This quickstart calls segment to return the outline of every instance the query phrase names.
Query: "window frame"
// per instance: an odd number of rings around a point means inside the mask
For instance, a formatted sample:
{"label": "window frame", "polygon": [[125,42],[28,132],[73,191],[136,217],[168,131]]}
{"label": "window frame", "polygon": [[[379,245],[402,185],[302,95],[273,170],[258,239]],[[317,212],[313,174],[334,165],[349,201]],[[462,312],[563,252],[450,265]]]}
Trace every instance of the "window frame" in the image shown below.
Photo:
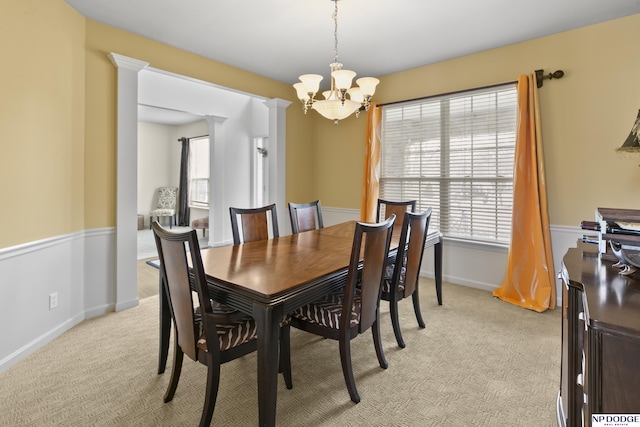
{"label": "window frame", "polygon": [[[383,105],[382,109],[381,130],[379,197],[389,200],[417,200],[417,211],[433,207],[430,227],[439,229],[446,238],[459,241],[507,247],[510,242],[513,201],[513,172],[518,122],[516,81],[507,83]],[[477,166],[478,172],[472,172],[467,176],[456,175],[451,171],[472,169]],[[470,211],[463,217],[462,208],[466,207],[470,209],[479,208],[476,221]],[[472,105],[475,99],[479,105],[468,111],[458,106],[466,102]],[[469,189],[466,203],[462,195],[465,188]],[[454,216],[459,213],[458,227],[454,226]],[[479,155],[482,161],[464,158]],[[479,199],[487,199],[486,206],[480,206]],[[409,116],[413,113],[417,118],[405,119],[405,113]],[[448,108],[452,105],[456,106],[453,114]],[[471,231],[463,231],[466,226]]]}
{"label": "window frame", "polygon": [[[189,208],[205,209],[209,209],[210,205],[209,183],[210,177],[210,169],[209,165],[210,159],[210,140],[208,135],[200,137],[192,138],[191,137],[189,147],[189,172],[188,176],[189,198]],[[193,157],[197,154],[195,144],[200,143],[205,140],[207,141],[207,150],[201,150],[206,157],[204,161],[207,164],[199,169],[206,171],[206,177],[194,177],[194,164],[199,161]],[[206,201],[199,200],[195,200],[196,194],[202,194],[201,191],[195,191],[196,182],[204,182],[204,187],[206,190]]]}

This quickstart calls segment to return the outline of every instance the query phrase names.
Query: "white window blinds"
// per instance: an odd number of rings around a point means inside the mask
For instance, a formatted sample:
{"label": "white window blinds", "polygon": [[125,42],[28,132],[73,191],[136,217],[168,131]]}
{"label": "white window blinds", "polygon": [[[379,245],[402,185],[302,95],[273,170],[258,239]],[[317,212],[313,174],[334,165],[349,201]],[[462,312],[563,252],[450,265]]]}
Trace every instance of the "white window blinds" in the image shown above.
{"label": "white window blinds", "polygon": [[513,174],[517,113],[517,97],[515,84],[503,85],[384,106],[382,118],[380,197],[389,200],[417,200],[417,210],[421,211],[429,207],[433,208],[430,227],[437,228],[446,236],[508,245],[510,237],[513,193]]}

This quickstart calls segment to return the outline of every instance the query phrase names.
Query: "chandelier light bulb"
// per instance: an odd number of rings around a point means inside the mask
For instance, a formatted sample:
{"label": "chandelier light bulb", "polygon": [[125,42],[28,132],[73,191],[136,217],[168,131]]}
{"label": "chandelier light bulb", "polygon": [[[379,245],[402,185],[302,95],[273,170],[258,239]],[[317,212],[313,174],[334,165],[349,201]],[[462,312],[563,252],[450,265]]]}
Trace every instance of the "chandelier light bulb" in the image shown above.
{"label": "chandelier light bulb", "polygon": [[314,95],[318,92],[320,84],[323,78],[323,76],[316,74],[306,74],[299,76],[299,78],[308,93],[310,93]]}
{"label": "chandelier light bulb", "polygon": [[303,83],[302,82],[298,82],[293,85],[296,90],[298,98],[302,101],[308,101],[310,98],[308,93]]}
{"label": "chandelier light bulb", "polygon": [[358,87],[351,87],[347,92],[349,96],[350,100],[361,103],[365,102],[364,101],[364,97],[360,88]]}
{"label": "chandelier light bulb", "polygon": [[332,78],[333,76],[335,86],[337,89],[346,91],[351,87],[352,81],[356,74],[356,72],[349,70],[336,70],[331,73]]}
{"label": "chandelier light bulb", "polygon": [[356,80],[356,83],[360,88],[364,97],[368,96],[371,97],[375,92],[376,87],[379,83],[379,79],[371,77],[364,77]]}
{"label": "chandelier light bulb", "polygon": [[335,90],[326,90],[328,91],[323,91],[322,94],[325,99],[326,100],[335,101],[333,100],[338,100],[338,98]]}

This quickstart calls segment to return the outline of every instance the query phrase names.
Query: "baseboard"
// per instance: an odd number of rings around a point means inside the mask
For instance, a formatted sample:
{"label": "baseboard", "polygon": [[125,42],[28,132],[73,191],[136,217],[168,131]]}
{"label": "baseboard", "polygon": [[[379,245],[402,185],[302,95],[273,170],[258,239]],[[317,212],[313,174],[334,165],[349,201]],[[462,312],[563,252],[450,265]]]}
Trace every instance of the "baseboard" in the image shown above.
{"label": "baseboard", "polygon": [[101,316],[108,313],[116,311],[116,306],[113,304],[106,304],[101,306],[92,308],[92,309],[86,311],[85,314],[85,318],[88,319],[95,317]]}
{"label": "baseboard", "polygon": [[86,318],[81,314],[66,321],[40,336],[13,352],[0,361],[0,372],[4,371],[20,361],[25,357],[47,344],[84,320]]}
{"label": "baseboard", "polygon": [[115,306],[115,311],[120,311],[140,305],[139,304],[139,300],[137,297],[131,300],[118,303]]}

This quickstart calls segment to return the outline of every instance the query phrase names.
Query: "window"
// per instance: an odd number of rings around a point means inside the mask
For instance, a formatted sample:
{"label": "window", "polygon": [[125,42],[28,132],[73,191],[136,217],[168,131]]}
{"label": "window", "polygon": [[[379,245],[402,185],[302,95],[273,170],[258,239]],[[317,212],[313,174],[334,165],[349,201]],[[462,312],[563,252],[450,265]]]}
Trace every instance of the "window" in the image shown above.
{"label": "window", "polygon": [[190,138],[189,152],[189,204],[193,207],[207,208],[209,205],[209,148],[209,137]]}
{"label": "window", "polygon": [[510,239],[513,198],[513,175],[517,114],[517,97],[515,84],[503,85],[384,106],[382,116],[380,198],[391,200],[417,200],[417,210],[433,207],[430,227],[437,228],[446,236],[468,240],[502,244],[508,244]]}

